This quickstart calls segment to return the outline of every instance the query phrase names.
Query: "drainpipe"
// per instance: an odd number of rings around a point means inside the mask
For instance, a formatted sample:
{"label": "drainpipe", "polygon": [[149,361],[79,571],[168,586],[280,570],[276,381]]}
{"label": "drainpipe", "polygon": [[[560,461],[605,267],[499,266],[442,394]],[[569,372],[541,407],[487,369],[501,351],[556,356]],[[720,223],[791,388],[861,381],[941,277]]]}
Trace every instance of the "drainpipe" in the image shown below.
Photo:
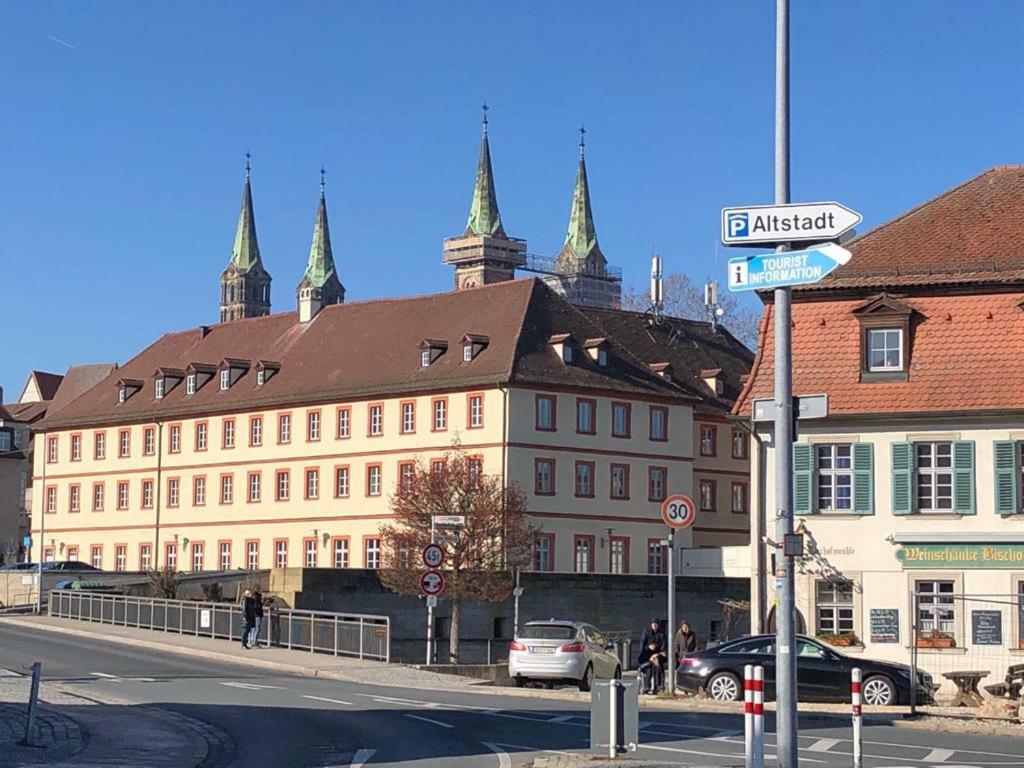
{"label": "drainpipe", "polygon": [[756,451],[757,495],[755,515],[756,531],[751,541],[755,555],[754,560],[755,580],[758,588],[756,606],[751,604],[751,633],[765,632],[767,613],[767,561],[765,539],[767,530],[766,525],[766,465],[767,447],[753,425],[753,419],[736,416],[731,416],[727,419],[745,431],[756,441]]}
{"label": "drainpipe", "polygon": [[[509,393],[507,388],[499,384],[498,389],[502,392],[503,402],[501,461],[502,484],[503,488],[507,485],[507,466],[508,454],[507,450],[508,434],[508,403]],[[519,611],[519,604],[521,592],[520,581],[520,568],[515,568],[513,595],[514,599],[513,616],[513,638],[518,637]]]}
{"label": "drainpipe", "polygon": [[163,422],[157,422],[156,469],[155,510],[155,522],[154,541],[152,557],[153,571],[159,570],[160,535],[160,523],[162,491],[162,470]]}

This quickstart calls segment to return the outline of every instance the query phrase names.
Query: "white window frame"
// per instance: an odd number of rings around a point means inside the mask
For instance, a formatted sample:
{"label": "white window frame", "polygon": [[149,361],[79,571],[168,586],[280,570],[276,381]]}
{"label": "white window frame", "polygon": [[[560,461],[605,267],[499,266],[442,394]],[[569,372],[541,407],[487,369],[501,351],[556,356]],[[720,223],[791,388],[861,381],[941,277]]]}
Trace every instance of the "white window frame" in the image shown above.
{"label": "white window frame", "polygon": [[193,572],[203,571],[204,565],[205,548],[203,542],[193,542],[191,545],[191,563]]}
{"label": "white window frame", "polygon": [[233,503],[233,474],[226,474],[221,477],[220,490],[220,503],[225,504]]}
{"label": "white window frame", "polygon": [[[828,443],[814,445],[815,479],[814,498],[815,510],[825,513],[853,513],[854,476],[853,471],[853,443]],[[849,494],[846,499],[848,506],[840,506],[841,497],[838,492],[840,488],[849,488]],[[828,488],[829,506],[822,506],[822,493]]]}
{"label": "white window frame", "polygon": [[350,494],[350,484],[351,476],[349,466],[335,468],[335,495],[340,498],[348,497]]}
{"label": "white window frame", "polygon": [[306,499],[315,500],[319,498],[319,469],[315,468],[310,468],[305,471],[305,485]]}
{"label": "white window frame", "polygon": [[609,542],[609,569],[611,574],[623,574],[628,573],[628,552],[627,543],[623,538],[612,538]]}
{"label": "white window frame", "polygon": [[583,537],[575,538],[574,551],[574,573],[590,573],[592,564],[593,554],[591,543],[591,539]]}
{"label": "white window frame", "polygon": [[463,348],[463,362],[471,362],[473,358],[473,348],[471,344],[466,344]]}
{"label": "white window frame", "polygon": [[219,547],[219,562],[220,570],[226,571],[231,569],[231,542],[220,542]]}
{"label": "white window frame", "polygon": [[[957,629],[957,608],[956,601],[957,583],[954,579],[926,578],[915,580],[914,585],[918,627],[920,633],[925,634],[934,630],[955,637]],[[947,584],[950,588],[944,589]]]}
{"label": "white window frame", "polygon": [[231,373],[230,369],[225,369],[220,372],[220,378],[219,382],[221,391],[225,391],[229,389],[231,383],[230,379],[231,377]]}
{"label": "white window frame", "polygon": [[335,568],[348,568],[350,563],[349,539],[338,538],[334,540],[332,546],[332,566]]}
{"label": "white window frame", "polygon": [[428,367],[431,363],[431,351],[429,348],[422,350],[421,355],[421,367]]}
{"label": "white window frame", "polygon": [[234,419],[229,419],[222,422],[223,426],[223,448],[230,449],[235,447],[235,428],[236,424]]}
{"label": "white window frame", "polygon": [[469,421],[470,420],[469,426],[473,428],[478,428],[483,426],[483,395],[470,395]]}
{"label": "white window frame", "polygon": [[168,507],[177,507],[180,503],[180,479],[175,477],[168,480]]}
{"label": "white window frame", "polygon": [[193,501],[194,505],[199,506],[205,505],[206,491],[206,478],[202,476],[198,476],[193,478]]}
{"label": "white window frame", "polygon": [[152,566],[152,545],[148,544],[144,544],[140,546],[140,569],[144,571],[150,570]]}
{"label": "white window frame", "polygon": [[443,431],[447,429],[447,400],[443,399],[433,400],[432,409],[433,427],[434,431]]}
{"label": "white window frame", "polygon": [[181,427],[178,425],[172,425],[169,429],[169,453],[178,453],[181,449]]}
{"label": "white window frame", "polygon": [[402,431],[404,435],[415,431],[415,404],[411,402],[402,403]]}
{"label": "white window frame", "polygon": [[[918,512],[929,513],[950,514],[954,512],[955,498],[953,459],[953,443],[949,441],[922,441],[913,443],[914,479],[915,498]],[[929,505],[925,506],[922,501],[925,495],[922,491],[923,486],[928,486]],[[948,498],[948,506],[938,506],[937,501]],[[948,494],[939,494],[939,488],[948,489]],[[947,461],[947,465],[939,466],[938,461]],[[922,466],[922,460],[927,460],[929,466]],[[922,455],[922,447],[927,449],[926,455]]]}
{"label": "white window frame", "polygon": [[665,559],[666,551],[666,547],[661,544],[653,542],[648,542],[647,553],[647,557],[648,573],[656,575],[664,574],[666,566]]}
{"label": "white window frame", "polygon": [[381,547],[379,538],[370,538],[365,540],[364,547],[364,551],[365,567],[371,569],[379,569],[381,566]]}
{"label": "white window frame", "polygon": [[186,395],[194,395],[196,391],[196,374],[188,374],[186,378]]}
{"label": "white window frame", "polygon": [[304,556],[304,564],[306,568],[313,568],[317,567],[317,539],[308,539],[305,541]]}
{"label": "white window frame", "polygon": [[[866,335],[866,354],[867,370],[873,372],[904,371],[903,348],[903,338],[904,328],[868,328]],[[872,363],[872,355],[875,348],[874,343],[876,339],[880,339],[882,345],[877,349],[883,354],[883,361],[887,360],[891,351],[897,353],[897,364],[893,365],[886,362],[876,365]],[[891,343],[890,334],[895,334],[895,347]]]}
{"label": "white window frame", "polygon": [[278,442],[282,444],[288,444],[291,440],[291,414],[280,414],[278,418]]}
{"label": "white window frame", "polygon": [[154,383],[154,393],[155,399],[161,399],[164,397],[165,389],[165,381],[162,377],[156,379]]}
{"label": "white window frame", "polygon": [[196,426],[197,431],[196,448],[198,450],[206,450],[208,443],[208,424],[205,422],[201,422]]}
{"label": "white window frame", "polygon": [[275,542],[275,567],[280,568],[287,567],[288,545],[288,540],[279,540]]}
{"label": "white window frame", "polygon": [[382,489],[382,467],[379,465],[371,465],[367,467],[367,494],[370,496],[377,496],[381,495]]}
{"label": "white window frame", "polygon": [[534,555],[533,562],[534,570],[538,572],[552,572],[552,538],[545,536],[535,538],[534,547]]}
{"label": "white window frame", "polygon": [[125,572],[127,568],[127,545],[117,545],[115,548],[115,572]]}
{"label": "white window frame", "polygon": [[310,441],[316,441],[320,439],[320,411],[315,410],[307,412],[307,439]]}
{"label": "white window frame", "polygon": [[275,482],[276,487],[275,492],[275,499],[278,501],[288,501],[290,498],[290,473],[287,471],[279,471],[275,473],[276,477]]}
{"label": "white window frame", "polygon": [[259,416],[251,417],[250,424],[250,441],[251,445],[256,446],[262,445],[262,423],[263,419]]}
{"label": "white window frame", "polygon": [[383,434],[383,405],[371,405],[369,410],[370,422],[370,436],[379,436]]}
{"label": "white window frame", "polygon": [[248,501],[252,503],[257,503],[261,501],[261,473],[255,472],[249,475]]}
{"label": "white window frame", "polygon": [[259,558],[259,541],[248,541],[246,544],[246,562],[247,570],[251,571],[258,570]]}
{"label": "white window frame", "polygon": [[[856,628],[855,599],[854,595],[855,589],[853,581],[846,579],[836,580],[820,579],[815,581],[815,627],[817,634],[855,634]],[[840,592],[840,586],[848,585],[850,599],[846,600],[844,594]]]}
{"label": "white window frame", "polygon": [[144,445],[143,447],[144,455],[149,456],[154,455],[155,451],[155,428],[149,427],[144,429]]}

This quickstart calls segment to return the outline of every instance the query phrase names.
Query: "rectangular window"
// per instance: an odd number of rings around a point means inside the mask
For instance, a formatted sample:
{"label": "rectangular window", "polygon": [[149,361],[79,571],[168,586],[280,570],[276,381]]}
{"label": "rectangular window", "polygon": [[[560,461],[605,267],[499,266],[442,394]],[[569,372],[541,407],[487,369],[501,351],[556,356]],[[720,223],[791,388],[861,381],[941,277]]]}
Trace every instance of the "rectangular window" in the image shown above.
{"label": "rectangular window", "polygon": [[628,500],[629,496],[629,465],[625,464],[611,464],[610,471],[610,498],[620,500]]}
{"label": "rectangular window", "polygon": [[700,455],[712,457],[717,456],[717,427],[710,425],[702,425],[700,427],[700,440],[699,444]]}
{"label": "rectangular window", "polygon": [[251,503],[257,503],[261,501],[261,472],[250,472],[248,476],[248,501]]}
{"label": "rectangular window", "polygon": [[611,536],[609,544],[609,572],[613,574],[625,574],[629,573],[629,541],[628,537],[619,537]]}
{"label": "rectangular window", "polygon": [[817,580],[815,586],[817,631],[819,635],[845,634],[854,632],[854,589],[853,582],[848,580]]}
{"label": "rectangular window", "polygon": [[168,438],[169,442],[168,449],[169,453],[179,453],[181,449],[181,425],[176,424],[170,426]]}
{"label": "rectangular window", "polygon": [[172,508],[178,507],[180,503],[180,479],[176,477],[168,478],[168,506]]}
{"label": "rectangular window", "polygon": [[230,385],[230,376],[231,374],[230,369],[225,369],[220,372],[220,381],[219,379],[220,390],[224,391],[229,389]]}
{"label": "rectangular window", "polygon": [[629,438],[631,435],[631,405],[627,403],[612,402],[612,436],[620,438]]}
{"label": "rectangular window", "polygon": [[699,482],[699,497],[700,511],[713,512],[717,512],[717,492],[716,481],[702,478]]}
{"label": "rectangular window", "polygon": [[368,496],[380,496],[382,485],[381,476],[381,464],[371,464],[367,466],[367,481],[366,492]]}
{"label": "rectangular window", "polygon": [[46,511],[49,513],[56,513],[57,509],[57,488],[54,486],[49,486],[46,490]]}
{"label": "rectangular window", "polygon": [[249,425],[250,429],[250,446],[256,447],[262,445],[262,431],[263,419],[259,416],[251,416]]}
{"label": "rectangular window", "polygon": [[289,444],[291,440],[291,414],[287,413],[278,414],[278,444]]}
{"label": "rectangular window", "polygon": [[139,556],[140,570],[147,571],[152,568],[152,544],[141,544],[139,551]]}
{"label": "rectangular window", "polygon": [[555,459],[535,459],[535,495],[554,495],[555,491]]}
{"label": "rectangular window", "polygon": [[290,476],[288,470],[280,470],[276,472],[276,482],[275,497],[277,501],[285,501],[289,500],[290,494]]}
{"label": "rectangular window", "polygon": [[413,462],[399,462],[399,482],[401,490],[408,491],[412,489],[415,475],[415,466]]}
{"label": "rectangular window", "polygon": [[91,564],[94,568],[101,569],[102,567],[102,546],[98,545],[93,545],[90,549],[90,558]]}
{"label": "rectangular window", "polygon": [[195,476],[193,482],[193,506],[201,506],[205,505],[206,485],[206,480],[205,476]]}
{"label": "rectangular window", "polygon": [[162,399],[164,396],[165,386],[165,382],[163,378],[157,378],[154,383],[154,391],[155,399]]}
{"label": "rectangular window", "polygon": [[275,540],[275,568],[283,568],[287,567],[288,551],[288,541],[283,539]]}
{"label": "rectangular window", "polygon": [[117,510],[124,510],[128,509],[129,501],[129,483],[126,481],[119,481],[117,484]]}
{"label": "rectangular window", "polygon": [[869,329],[866,334],[867,356],[867,371],[903,371],[903,329]]}
{"label": "rectangular window", "polygon": [[595,467],[594,462],[578,461],[575,464],[575,497],[594,497],[594,471]]}
{"label": "rectangular window", "polygon": [[474,429],[483,427],[483,395],[468,395],[468,428]]}
{"label": "rectangular window", "polygon": [[667,476],[668,469],[664,467],[649,467],[648,476],[648,497],[649,501],[661,502],[666,498]]}
{"label": "rectangular window", "polygon": [[349,540],[344,538],[337,538],[333,540],[332,553],[332,563],[334,568],[349,568]]}
{"label": "rectangular window", "polygon": [[146,427],[144,430],[144,445],[143,452],[145,456],[151,456],[155,454],[155,428],[151,427]]}
{"label": "rectangular window", "polygon": [[[4,453],[12,450],[12,431],[8,430],[0,430],[0,453]],[[73,457],[72,460],[76,460]]]}
{"label": "rectangular window", "polygon": [[951,511],[953,507],[953,463],[951,442],[914,443],[917,499],[918,510],[922,512],[938,512]]}
{"label": "rectangular window", "polygon": [[649,439],[652,441],[667,441],[668,437],[668,407],[650,406],[649,433]]}
{"label": "rectangular window", "polygon": [[428,349],[424,349],[421,353],[421,367],[428,367],[431,362],[431,351]]}
{"label": "rectangular window", "polygon": [[534,541],[533,564],[534,570],[540,572],[550,572],[554,570],[554,534],[538,534]]}
{"label": "rectangular window", "polygon": [[307,412],[307,441],[315,442],[320,440],[320,422],[321,414],[320,410],[312,410]]}
{"label": "rectangular window", "polygon": [[195,451],[203,451],[207,450],[208,440],[208,423],[204,421],[196,423],[195,442]]}
{"label": "rectangular window", "polygon": [[590,573],[593,569],[593,536],[574,536],[574,572],[581,573]]}
{"label": "rectangular window", "polygon": [[335,468],[335,496],[339,498],[344,498],[350,496],[350,471],[348,466],[340,466]]}
{"label": "rectangular window", "polygon": [[737,459],[744,459],[748,458],[748,435],[743,429],[732,429],[732,458]]}
{"label": "rectangular window", "polygon": [[246,542],[246,569],[250,571],[258,570],[259,566],[259,542],[255,540],[250,540]]}
{"label": "rectangular window", "polygon": [[817,500],[819,511],[848,511],[852,509],[853,486],[852,448],[850,444],[815,445]]}
{"label": "rectangular window", "polygon": [[82,438],[81,434],[73,434],[71,437],[71,461],[81,461],[81,450]]}
{"label": "rectangular window", "polygon": [[415,432],[415,401],[406,401],[401,403],[401,434],[409,434]]}
{"label": "rectangular window", "polygon": [[577,398],[576,403],[576,433],[592,435],[596,433],[596,401],[588,398]]}
{"label": "rectangular window", "polygon": [[447,398],[437,398],[432,401],[432,431],[443,431],[447,429],[447,407],[448,403]]}
{"label": "rectangular window", "polygon": [[469,457],[467,460],[468,480],[471,487],[476,487],[480,486],[483,473],[483,460],[479,457]]}
{"label": "rectangular window", "polygon": [[222,447],[225,449],[233,449],[235,446],[235,419],[231,418],[232,419],[224,419],[222,423]]}
{"label": "rectangular window", "polygon": [[436,480],[440,480],[444,477],[446,468],[446,461],[443,459],[435,459],[430,461],[430,470],[432,477]]}
{"label": "rectangular window", "polygon": [[221,481],[220,504],[229,504],[233,503],[233,474],[225,474],[221,476]]}
{"label": "rectangular window", "polygon": [[647,545],[647,552],[648,574],[663,574],[667,572],[667,547],[658,539],[649,539]]}
{"label": "rectangular window", "polygon": [[127,568],[127,546],[123,544],[115,545],[115,571],[120,572],[125,572]]}
{"label": "rectangular window", "polygon": [[746,514],[748,511],[748,487],[746,483],[738,482],[734,482],[731,486],[731,495],[732,499],[731,508],[732,512],[738,514]]}
{"label": "rectangular window", "polygon": [[119,458],[126,458],[130,457],[130,430],[124,429],[119,431],[118,454]]}
{"label": "rectangular window", "polygon": [[196,391],[196,374],[188,374],[186,378],[186,395],[194,395]]}
{"label": "rectangular window", "polygon": [[219,569],[223,571],[231,570],[231,543],[226,541],[219,543]]}
{"label": "rectangular window", "polygon": [[58,460],[58,437],[52,436],[47,438],[47,463],[56,463]]}
{"label": "rectangular window", "polygon": [[379,538],[369,538],[364,540],[364,567],[371,569],[378,569],[381,565],[381,546]]}
{"label": "rectangular window", "polygon": [[317,568],[317,540],[313,538],[309,538],[304,540],[305,549],[304,554],[304,564],[306,568]]}
{"label": "rectangular window", "polygon": [[77,546],[73,545],[69,545],[67,549],[67,556],[68,560],[74,561],[79,559],[79,550]]}
{"label": "rectangular window", "polygon": [[176,543],[167,543],[165,546],[165,566],[172,571],[177,569],[177,547]]}
{"label": "rectangular window", "polygon": [[368,434],[371,436],[379,436],[383,434],[383,404],[372,404],[368,406]]}
{"label": "rectangular window", "polygon": [[536,395],[535,400],[535,429],[541,431],[555,431],[557,423],[556,416],[556,397],[547,395]]}
{"label": "rectangular window", "polygon": [[69,487],[69,512],[80,512],[81,496],[81,492],[80,485],[74,484]]}
{"label": "rectangular window", "polygon": [[92,511],[102,511],[104,507],[104,503],[105,487],[103,483],[93,483],[93,498]]}
{"label": "rectangular window", "polygon": [[204,544],[201,542],[194,542],[191,544],[192,558],[192,571],[202,571],[204,568]]}
{"label": "rectangular window", "polygon": [[919,632],[928,633],[935,631],[955,637],[956,623],[955,582],[951,581],[939,580],[920,580],[915,582]]}
{"label": "rectangular window", "polygon": [[154,482],[151,480],[144,480],[142,483],[142,507],[146,509],[150,509],[153,507],[154,499]]}
{"label": "rectangular window", "polygon": [[351,409],[346,406],[337,409],[336,428],[336,435],[338,439],[346,439],[350,437],[351,433]]}
{"label": "rectangular window", "polygon": [[305,470],[305,498],[311,500],[319,499],[319,468],[311,468]]}
{"label": "rectangular window", "polygon": [[105,432],[96,432],[94,435],[94,460],[103,460],[105,457]]}

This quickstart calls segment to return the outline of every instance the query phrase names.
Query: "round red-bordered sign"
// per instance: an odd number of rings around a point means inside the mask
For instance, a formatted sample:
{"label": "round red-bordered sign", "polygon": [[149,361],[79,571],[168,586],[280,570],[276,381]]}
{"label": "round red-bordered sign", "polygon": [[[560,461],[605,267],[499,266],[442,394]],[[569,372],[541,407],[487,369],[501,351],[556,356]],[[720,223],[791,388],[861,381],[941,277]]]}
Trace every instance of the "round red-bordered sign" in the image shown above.
{"label": "round red-bordered sign", "polygon": [[445,585],[445,579],[444,574],[436,570],[428,570],[421,574],[420,583],[422,593],[429,596],[438,595],[442,592]]}
{"label": "round red-bordered sign", "polygon": [[444,562],[444,550],[440,545],[432,543],[423,548],[422,555],[422,559],[425,566],[429,569],[436,569],[442,566]]}
{"label": "round red-bordered sign", "polygon": [[683,529],[689,527],[695,522],[697,510],[693,500],[682,494],[675,494],[668,497],[662,502],[661,509],[662,518],[667,525],[674,529]]}

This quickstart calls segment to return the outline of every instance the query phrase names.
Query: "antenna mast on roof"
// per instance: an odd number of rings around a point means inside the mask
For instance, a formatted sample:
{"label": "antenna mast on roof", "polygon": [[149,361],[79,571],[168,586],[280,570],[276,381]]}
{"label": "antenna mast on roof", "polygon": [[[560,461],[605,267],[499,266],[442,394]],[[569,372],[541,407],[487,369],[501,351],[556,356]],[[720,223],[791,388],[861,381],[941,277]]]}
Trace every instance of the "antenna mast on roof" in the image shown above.
{"label": "antenna mast on roof", "polygon": [[652,254],[650,291],[651,309],[650,311],[656,322],[660,322],[662,318],[664,310],[663,269],[662,257]]}
{"label": "antenna mast on roof", "polygon": [[719,306],[718,297],[718,285],[716,280],[709,280],[704,287],[704,298],[705,308],[710,320],[713,331],[717,332],[717,327],[718,319],[724,314],[724,310]]}

